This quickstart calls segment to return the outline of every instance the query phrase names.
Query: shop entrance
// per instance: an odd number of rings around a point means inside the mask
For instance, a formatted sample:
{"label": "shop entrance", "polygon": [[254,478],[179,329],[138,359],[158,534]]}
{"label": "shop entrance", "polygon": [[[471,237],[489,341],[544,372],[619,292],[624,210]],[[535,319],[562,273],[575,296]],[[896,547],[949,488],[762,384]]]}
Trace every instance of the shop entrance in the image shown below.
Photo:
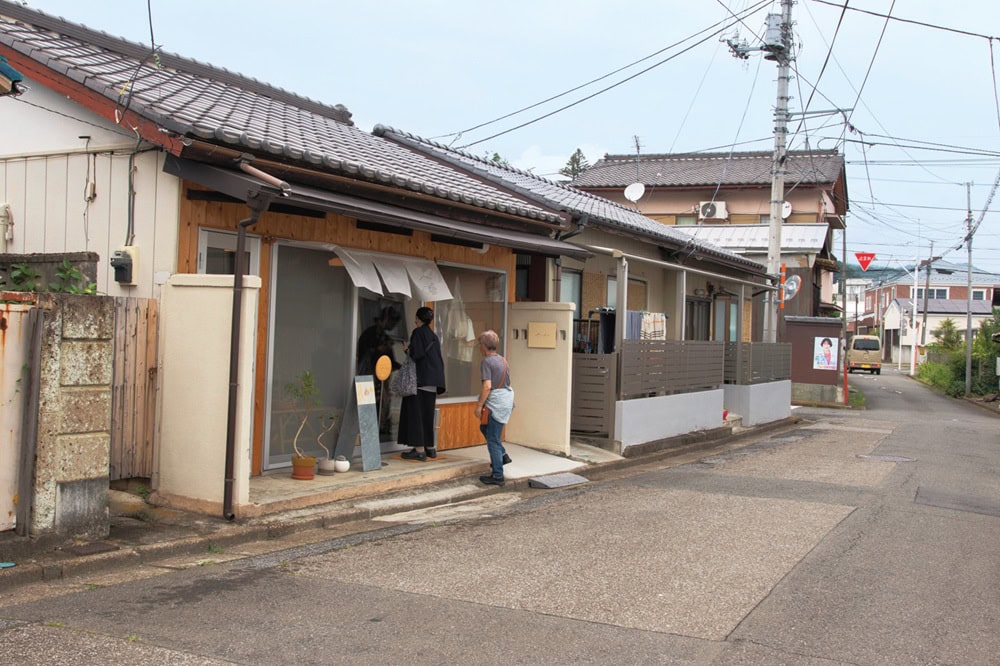
{"label": "shop entrance", "polygon": [[[358,289],[357,329],[359,333],[356,345],[356,375],[375,375],[375,362],[384,354],[391,359],[393,370],[398,369],[406,357],[402,347],[408,340],[407,322],[411,321],[417,305],[409,304],[401,297],[378,296],[363,288]],[[376,406],[379,416],[379,434],[383,452],[394,449],[398,430],[398,418],[401,398],[391,393],[388,380],[382,382],[375,378]]]}

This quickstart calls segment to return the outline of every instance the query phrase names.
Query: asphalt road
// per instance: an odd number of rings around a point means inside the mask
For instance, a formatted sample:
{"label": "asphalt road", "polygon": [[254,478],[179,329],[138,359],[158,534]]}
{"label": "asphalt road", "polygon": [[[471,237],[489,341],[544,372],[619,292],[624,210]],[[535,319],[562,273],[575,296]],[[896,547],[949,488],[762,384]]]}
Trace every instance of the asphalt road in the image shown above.
{"label": "asphalt road", "polygon": [[800,426],[753,441],[746,447],[695,458],[683,465],[647,464],[570,489],[530,493],[500,492],[462,504],[385,517],[364,534],[346,534],[281,552],[243,558],[241,553],[218,553],[216,563],[187,561],[78,581],[37,585],[0,607],[0,663],[23,664],[337,664],[681,663],[702,664],[1000,664],[1000,420],[992,413],[936,394],[888,368],[881,376],[851,375],[868,399],[869,410],[799,409]]}

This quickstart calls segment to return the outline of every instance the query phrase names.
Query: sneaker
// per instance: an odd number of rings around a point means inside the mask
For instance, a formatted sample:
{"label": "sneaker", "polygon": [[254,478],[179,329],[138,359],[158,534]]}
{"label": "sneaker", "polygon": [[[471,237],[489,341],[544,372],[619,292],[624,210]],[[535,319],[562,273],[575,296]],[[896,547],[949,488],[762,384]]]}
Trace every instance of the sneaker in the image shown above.
{"label": "sneaker", "polygon": [[401,454],[401,458],[407,460],[426,461],[427,457],[425,453],[418,451],[415,448]]}
{"label": "sneaker", "polygon": [[502,465],[506,465],[511,463],[512,461],[508,454],[504,453],[503,456],[502,461]]}
{"label": "sneaker", "polygon": [[488,485],[492,485],[503,486],[505,482],[504,478],[497,478],[490,475],[479,476],[479,479],[483,484]]}
{"label": "sneaker", "polygon": [[432,447],[425,447],[425,453],[426,457],[431,459],[436,458],[437,453],[436,452],[436,448]]}

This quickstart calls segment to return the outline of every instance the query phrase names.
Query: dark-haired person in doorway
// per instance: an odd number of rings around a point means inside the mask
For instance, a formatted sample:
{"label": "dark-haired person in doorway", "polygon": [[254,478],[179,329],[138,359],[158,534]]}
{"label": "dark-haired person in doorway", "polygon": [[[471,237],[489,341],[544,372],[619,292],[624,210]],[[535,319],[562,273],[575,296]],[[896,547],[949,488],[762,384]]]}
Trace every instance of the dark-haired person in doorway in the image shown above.
{"label": "dark-haired person in doorway", "polygon": [[503,466],[511,462],[500,439],[504,425],[508,422],[514,406],[514,394],[510,380],[509,367],[506,359],[497,352],[499,345],[499,337],[495,331],[487,330],[478,337],[480,350],[483,357],[481,364],[482,388],[475,410],[475,416],[481,420],[484,410],[488,410],[488,417],[485,423],[481,423],[480,428],[485,438],[491,462],[491,475],[480,476],[480,482],[489,485],[505,485]]}
{"label": "dark-haired person in doorway", "polygon": [[434,319],[434,311],[428,307],[421,307],[416,312],[415,325],[405,350],[416,366],[417,395],[403,397],[399,417],[398,443],[405,446],[412,446],[411,450],[401,454],[402,459],[424,461],[429,457],[435,458],[434,424],[436,397],[445,391],[445,376],[443,360],[439,338],[430,326]]}

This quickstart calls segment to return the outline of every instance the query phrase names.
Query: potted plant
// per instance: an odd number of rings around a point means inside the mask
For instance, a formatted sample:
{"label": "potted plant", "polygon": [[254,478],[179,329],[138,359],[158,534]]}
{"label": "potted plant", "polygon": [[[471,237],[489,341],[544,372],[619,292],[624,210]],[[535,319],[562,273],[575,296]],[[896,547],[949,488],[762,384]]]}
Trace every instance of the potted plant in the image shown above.
{"label": "potted plant", "polygon": [[318,445],[323,449],[326,454],[326,458],[318,460],[318,466],[319,474],[324,475],[331,475],[336,471],[331,449],[323,442],[323,438],[338,426],[340,421],[338,413],[328,413],[319,417],[321,430],[316,439]]}
{"label": "potted plant", "polygon": [[296,402],[296,411],[301,410],[302,418],[293,440],[293,448],[294,452],[291,458],[293,470],[292,479],[307,480],[313,479],[317,460],[315,456],[305,454],[298,446],[298,440],[308,421],[312,409],[319,405],[319,389],[314,377],[309,370],[305,370],[293,381],[285,385],[285,393]]}

